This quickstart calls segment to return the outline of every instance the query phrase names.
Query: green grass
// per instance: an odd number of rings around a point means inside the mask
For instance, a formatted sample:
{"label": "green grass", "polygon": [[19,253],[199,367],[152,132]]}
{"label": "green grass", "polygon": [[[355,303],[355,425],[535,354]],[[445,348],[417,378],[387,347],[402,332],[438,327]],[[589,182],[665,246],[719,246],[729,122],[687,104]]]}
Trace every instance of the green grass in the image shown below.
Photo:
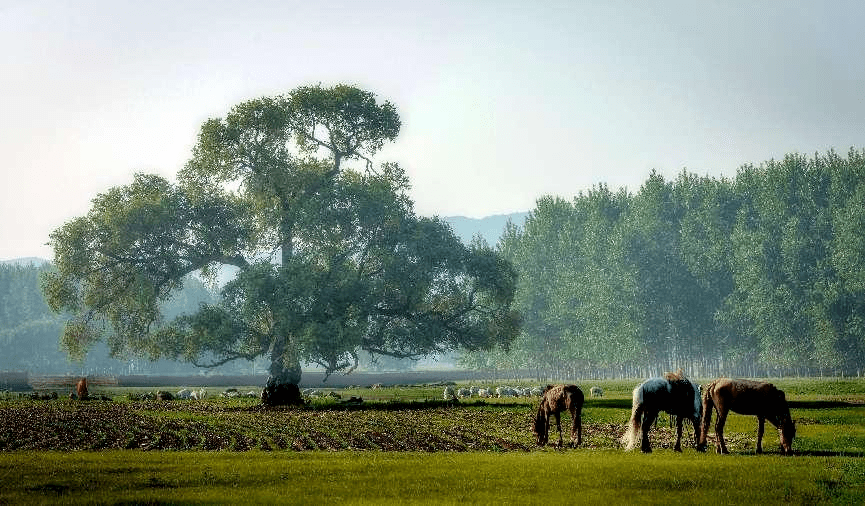
{"label": "green grass", "polygon": [[857,458],[815,457],[781,458],[777,456],[728,457],[711,454],[659,452],[647,455],[610,450],[596,451],[549,451],[527,453],[303,452],[134,452],[126,451],[58,453],[54,452],[18,452],[5,455],[0,464],[0,503],[65,504],[138,503],[247,503],[448,504],[540,504],[573,503],[581,504],[734,503],[746,504],[861,503],[865,498],[865,460]]}
{"label": "green grass", "polygon": [[[691,449],[692,431],[686,424],[686,450],[680,454],[669,451],[675,436],[663,414],[651,435],[654,453],[622,452],[617,443],[630,413],[630,392],[639,381],[581,382],[584,391],[597,384],[606,390],[603,399],[587,398],[583,412],[584,446],[575,450],[537,449],[529,429],[537,399],[491,399],[447,403],[441,400],[441,387],[405,387],[380,389],[336,389],[344,398],[363,396],[364,406],[345,406],[331,399],[317,399],[304,409],[263,409],[256,399],[209,399],[205,401],[129,402],[123,391],[112,392],[117,402],[0,400],[0,496],[0,504],[235,503],[464,503],[547,504],[558,503],[755,503],[760,504],[865,503],[865,380],[773,380],[787,395],[797,427],[793,458],[779,457],[777,432],[767,424],[763,445],[767,455],[754,455],[757,418],[730,414],[725,432],[732,455],[701,454]],[[568,414],[562,420],[566,429],[571,422]]]}

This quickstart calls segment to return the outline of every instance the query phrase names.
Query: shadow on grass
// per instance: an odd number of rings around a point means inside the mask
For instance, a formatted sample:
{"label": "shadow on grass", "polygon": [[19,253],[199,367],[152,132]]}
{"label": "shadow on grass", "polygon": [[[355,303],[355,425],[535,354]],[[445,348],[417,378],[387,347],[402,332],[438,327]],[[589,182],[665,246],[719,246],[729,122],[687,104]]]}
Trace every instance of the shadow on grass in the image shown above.
{"label": "shadow on grass", "polygon": [[821,400],[810,401],[804,400],[806,401],[788,401],[788,405],[790,408],[803,409],[826,409],[849,408],[863,407],[864,405],[859,403],[829,400],[831,401]]}
{"label": "shadow on grass", "polygon": [[807,450],[805,451],[794,451],[794,456],[802,456],[825,457],[844,457],[861,458],[865,457],[865,451],[836,451],[814,450]]}

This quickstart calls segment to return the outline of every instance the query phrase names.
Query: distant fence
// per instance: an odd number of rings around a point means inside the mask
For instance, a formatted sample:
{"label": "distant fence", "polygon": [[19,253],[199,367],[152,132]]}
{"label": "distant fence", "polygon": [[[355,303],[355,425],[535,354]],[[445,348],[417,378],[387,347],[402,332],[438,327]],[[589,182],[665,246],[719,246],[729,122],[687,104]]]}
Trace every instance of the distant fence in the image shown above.
{"label": "distant fence", "polygon": [[267,380],[267,375],[215,375],[211,376],[197,375],[129,375],[117,377],[117,386],[124,387],[151,387],[174,386],[199,387],[234,386],[248,386],[257,385],[264,386]]}
{"label": "distant fence", "polygon": [[[28,382],[31,389],[39,391],[46,390],[50,391],[72,389],[83,376],[77,376],[65,375],[63,376],[31,376]],[[113,387],[118,386],[118,380],[116,376],[86,376],[88,387]]]}
{"label": "distant fence", "polygon": [[[369,372],[354,372],[350,374],[332,374],[325,380],[325,373],[316,371],[303,371],[300,387],[331,387],[342,388],[355,385],[365,387],[375,384],[390,385],[405,384],[409,385],[452,381],[484,379],[484,375],[474,371],[448,371]],[[173,386],[200,387],[265,386],[268,375],[130,375],[126,376],[117,376],[117,387],[150,387]]]}
{"label": "distant fence", "polygon": [[[381,384],[385,386],[427,384],[456,381],[488,381],[492,379],[488,373],[462,370],[441,371],[371,372],[354,372],[350,374],[333,374],[327,377],[323,372],[313,371],[303,371],[300,387],[328,387],[343,388],[349,386],[367,387],[376,384]],[[194,387],[265,386],[268,375],[124,375],[112,376],[87,375],[87,379],[89,387]],[[71,375],[30,375],[26,372],[0,372],[0,389],[15,391],[29,390],[42,391],[56,391],[71,390],[83,376]]]}
{"label": "distant fence", "polygon": [[[350,374],[332,374],[325,380],[325,373],[316,371],[306,371],[302,374],[300,387],[344,387],[353,385],[366,387],[379,383],[384,385],[429,383],[476,379],[478,375],[470,371],[420,371],[398,372],[354,372]],[[131,376],[117,376],[118,387],[149,387],[172,386],[203,387],[234,386],[258,386],[263,387],[268,379],[268,375],[245,375],[179,376],[131,375]]]}

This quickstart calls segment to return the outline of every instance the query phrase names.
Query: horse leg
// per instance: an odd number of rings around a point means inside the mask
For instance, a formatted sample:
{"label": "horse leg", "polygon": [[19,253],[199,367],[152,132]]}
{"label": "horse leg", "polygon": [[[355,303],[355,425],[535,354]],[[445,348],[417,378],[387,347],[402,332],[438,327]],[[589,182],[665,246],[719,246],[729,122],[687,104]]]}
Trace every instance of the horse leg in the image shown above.
{"label": "horse leg", "polygon": [[762,446],[762,439],[764,434],[765,422],[765,418],[761,416],[758,416],[758,427],[756,449],[756,453],[759,454],[763,453]]}
{"label": "horse leg", "polygon": [[582,441],[582,428],[581,413],[581,409],[577,408],[574,413],[574,419],[572,431],[572,439],[574,431],[576,431],[576,446],[580,446]]}
{"label": "horse leg", "polygon": [[550,424],[550,414],[546,411],[543,416],[544,416],[543,426],[544,428],[542,438],[542,442],[541,446],[545,446],[548,444]]}
{"label": "horse leg", "polygon": [[721,454],[728,454],[729,452],[725,444],[723,435],[723,431],[728,412],[722,411],[718,411],[718,419],[716,423],[715,429],[717,440],[717,452]]}
{"label": "horse leg", "polygon": [[648,434],[651,429],[652,425],[657,419],[658,411],[654,410],[649,411],[645,411],[642,427],[642,435],[641,450],[645,453],[651,453],[652,449],[649,441]]}
{"label": "horse leg", "polygon": [[[699,439],[697,446],[698,451],[705,451],[707,446],[708,432],[711,424],[712,412],[714,410],[714,406],[709,396],[705,396],[703,399],[702,408],[702,418],[699,422],[701,427]],[[695,432],[697,427],[695,424]]]}
{"label": "horse leg", "polygon": [[560,414],[559,412],[555,412],[554,415],[556,420],[556,424],[558,431],[559,438],[558,443],[558,447],[561,448],[563,444],[562,431],[561,425]]}
{"label": "horse leg", "polygon": [[683,429],[683,416],[677,416],[676,421],[677,437],[675,446],[673,451],[682,452],[681,445],[681,441]]}
{"label": "horse leg", "polygon": [[570,447],[575,447],[580,445],[581,441],[581,425],[578,412],[575,408],[571,407],[569,410],[572,417],[572,423],[570,443]]}

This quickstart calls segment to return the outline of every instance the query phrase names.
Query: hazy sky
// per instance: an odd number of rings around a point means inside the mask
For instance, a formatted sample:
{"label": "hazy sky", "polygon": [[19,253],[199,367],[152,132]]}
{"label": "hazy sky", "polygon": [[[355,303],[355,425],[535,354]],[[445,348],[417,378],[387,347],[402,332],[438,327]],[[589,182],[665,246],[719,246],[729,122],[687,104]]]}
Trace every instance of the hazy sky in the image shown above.
{"label": "hazy sky", "polygon": [[600,182],[637,191],[653,168],[672,180],[683,168],[699,174],[734,176],[740,164],[782,157],[789,152],[809,153],[865,147],[865,38],[862,34],[865,1],[722,1],[641,2],[625,1],[370,1],[176,2],[0,0],[0,260],[30,255],[51,258],[47,235],[66,221],[87,212],[92,198],[110,187],[130,182],[135,171],[157,172],[171,179],[188,157],[201,123],[246,99],[286,92],[300,85],[350,83],[372,91],[396,105],[403,121],[401,136],[376,159],[399,162],[410,175],[417,212],[424,214],[483,216],[531,209],[539,196],[553,194],[570,198]]}

